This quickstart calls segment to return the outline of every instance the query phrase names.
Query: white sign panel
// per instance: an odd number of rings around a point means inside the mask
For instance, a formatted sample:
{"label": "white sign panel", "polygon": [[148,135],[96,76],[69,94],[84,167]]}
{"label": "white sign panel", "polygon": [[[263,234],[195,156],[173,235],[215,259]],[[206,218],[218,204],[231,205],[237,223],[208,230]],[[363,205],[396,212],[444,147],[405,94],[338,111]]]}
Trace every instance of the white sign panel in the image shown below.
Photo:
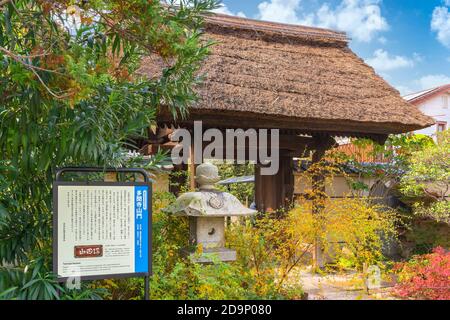
{"label": "white sign panel", "polygon": [[149,185],[132,185],[108,183],[91,184],[87,185],[58,182],[55,185],[56,190],[55,235],[55,265],[58,278],[81,277],[99,278],[109,276],[139,274],[145,274],[149,272],[149,243]]}

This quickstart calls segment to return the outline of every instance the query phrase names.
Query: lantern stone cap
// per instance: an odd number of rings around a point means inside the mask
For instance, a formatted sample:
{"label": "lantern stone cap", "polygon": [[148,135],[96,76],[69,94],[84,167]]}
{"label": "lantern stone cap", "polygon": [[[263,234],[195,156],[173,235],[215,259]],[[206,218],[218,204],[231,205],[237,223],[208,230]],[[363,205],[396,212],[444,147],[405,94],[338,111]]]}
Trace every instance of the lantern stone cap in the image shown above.
{"label": "lantern stone cap", "polygon": [[210,217],[244,216],[250,216],[255,214],[258,212],[246,207],[234,196],[228,193],[215,191],[214,192],[200,191],[198,192],[191,192],[185,193],[178,197],[174,204],[171,205],[164,209],[165,212],[178,216]]}
{"label": "lantern stone cap", "polygon": [[205,163],[198,166],[196,172],[196,181],[199,185],[199,191],[195,192],[190,192],[180,195],[174,203],[162,211],[178,216],[209,217],[246,216],[251,216],[258,212],[246,207],[233,195],[229,193],[217,190],[214,185],[220,180],[218,169],[215,165],[209,163]]}

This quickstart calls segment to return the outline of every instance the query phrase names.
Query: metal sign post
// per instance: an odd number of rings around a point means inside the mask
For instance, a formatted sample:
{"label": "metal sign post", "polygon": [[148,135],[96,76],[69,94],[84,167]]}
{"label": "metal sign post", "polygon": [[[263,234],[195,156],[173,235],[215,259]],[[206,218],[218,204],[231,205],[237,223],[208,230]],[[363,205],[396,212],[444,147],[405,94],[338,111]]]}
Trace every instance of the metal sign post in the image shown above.
{"label": "metal sign post", "polygon": [[[57,170],[56,177],[53,188],[53,270],[60,282],[76,279],[83,280],[91,280],[113,278],[138,277],[144,277],[145,300],[149,300],[149,277],[152,272],[152,188],[150,179],[145,169],[125,168],[68,167]],[[62,174],[69,173],[125,173],[140,174],[143,178],[142,182],[89,181],[83,182],[63,181]]]}

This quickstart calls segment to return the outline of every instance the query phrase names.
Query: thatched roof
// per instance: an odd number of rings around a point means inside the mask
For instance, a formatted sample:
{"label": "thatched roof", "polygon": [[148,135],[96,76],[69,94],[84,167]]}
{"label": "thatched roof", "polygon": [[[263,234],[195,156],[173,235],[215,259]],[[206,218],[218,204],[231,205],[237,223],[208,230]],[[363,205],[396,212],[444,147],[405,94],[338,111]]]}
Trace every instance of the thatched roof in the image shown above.
{"label": "thatched roof", "polygon": [[[326,131],[338,134],[373,134],[383,136],[390,133],[406,132],[426,127],[433,124],[433,120],[423,114],[414,106],[404,101],[397,90],[392,88],[355,54],[348,48],[348,40],[344,33],[324,29],[265,22],[223,15],[214,15],[206,19],[205,37],[218,43],[212,47],[212,53],[205,63],[201,71],[206,77],[205,81],[198,89],[201,99],[190,111],[190,119],[207,121],[211,126],[260,127],[292,129],[305,133]],[[151,63],[146,61],[143,68],[150,68]]]}

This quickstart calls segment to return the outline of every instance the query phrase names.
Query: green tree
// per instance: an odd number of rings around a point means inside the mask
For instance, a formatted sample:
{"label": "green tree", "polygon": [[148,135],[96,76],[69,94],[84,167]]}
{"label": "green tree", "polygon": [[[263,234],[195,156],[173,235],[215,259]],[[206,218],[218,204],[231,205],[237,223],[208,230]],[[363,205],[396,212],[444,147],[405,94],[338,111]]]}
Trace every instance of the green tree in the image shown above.
{"label": "green tree", "polygon": [[407,196],[417,197],[417,201],[413,204],[414,212],[422,216],[430,217],[440,222],[444,222],[450,225],[450,203],[449,199],[450,185],[450,131],[447,130],[438,136],[437,143],[427,147],[422,150],[413,153],[410,159],[410,165],[408,170],[402,178],[401,185],[402,192]]}
{"label": "green tree", "polygon": [[[233,164],[227,163],[217,164],[220,173],[221,179],[226,180],[224,179],[246,176],[254,176],[254,164],[249,162],[244,164]],[[241,202],[250,206],[254,200],[254,183],[234,183],[226,186],[220,186],[221,190],[229,192],[238,198]]]}
{"label": "green tree", "polygon": [[[201,80],[197,74],[200,64],[207,55],[210,43],[201,40],[201,28],[204,14],[218,5],[216,0],[169,1],[145,0],[77,1],[73,0],[8,0],[0,2],[0,222],[0,293],[11,287],[1,298],[59,298],[58,287],[49,271],[51,264],[51,185],[56,167],[68,165],[122,166],[126,163],[125,150],[136,147],[133,141],[146,136],[148,127],[154,123],[156,110],[162,105],[170,110],[175,117],[185,115],[189,106],[197,98],[192,86]],[[149,56],[163,67],[149,77],[138,76],[143,56]],[[65,297],[87,297],[74,294]]]}
{"label": "green tree", "polygon": [[[352,143],[355,147],[352,154],[345,153],[337,149],[333,150],[329,153],[330,159],[337,163],[343,164],[358,169],[358,179],[349,179],[349,183],[354,191],[367,191],[370,187],[361,181],[361,177],[371,177],[382,183],[380,186],[391,186],[388,188],[383,188],[385,196],[394,189],[398,187],[401,175],[408,170],[412,154],[419,151],[434,145],[432,138],[422,134],[401,134],[399,135],[390,135],[383,145],[368,139],[363,138],[353,139]],[[373,159],[379,159],[381,162],[364,163],[360,160],[364,158],[364,155],[373,157]],[[373,190],[381,197],[380,190]]]}

